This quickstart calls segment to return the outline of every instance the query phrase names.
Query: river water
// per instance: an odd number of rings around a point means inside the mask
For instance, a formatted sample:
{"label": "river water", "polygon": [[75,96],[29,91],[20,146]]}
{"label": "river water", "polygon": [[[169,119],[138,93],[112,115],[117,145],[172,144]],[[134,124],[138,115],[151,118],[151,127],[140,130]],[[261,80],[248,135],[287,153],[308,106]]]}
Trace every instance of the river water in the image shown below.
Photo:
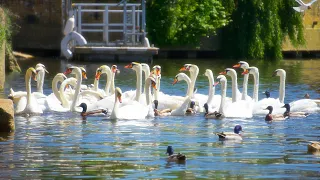
{"label": "river water", "polygon": [[[89,117],[84,122],[78,113],[71,113],[45,112],[42,116],[24,117],[15,116],[16,129],[14,133],[0,135],[3,139],[0,143],[0,178],[9,179],[58,179],[69,178],[89,179],[93,178],[104,179],[118,178],[129,179],[145,178],[150,179],[215,179],[219,178],[230,179],[271,179],[275,178],[288,179],[320,179],[320,155],[307,153],[307,147],[308,141],[320,141],[320,114],[314,113],[306,118],[292,118],[284,121],[268,123],[264,121],[264,116],[255,116],[251,119],[240,119],[206,120],[201,113],[194,116],[174,117],[157,117],[153,119],[139,120],[110,120],[100,117]],[[273,71],[278,68],[284,68],[287,73],[286,95],[285,102],[301,99],[308,92],[312,98],[319,98],[320,60],[284,60],[276,62],[251,61],[250,65],[258,67],[260,72],[260,99],[262,90],[270,90],[272,97],[278,97],[279,77],[271,77]],[[180,82],[173,87],[171,83],[181,67],[186,63],[193,63],[198,65],[200,70],[196,85],[200,94],[208,94],[208,80],[203,74],[207,68],[212,70],[215,77],[226,67],[230,67],[238,61],[200,60],[191,60],[155,60],[152,66],[158,64],[162,66],[161,91],[168,94],[184,95],[186,91],[186,83]],[[86,67],[89,79],[83,82],[89,84],[93,83],[94,75],[96,68],[103,64],[111,65],[110,63],[94,62],[72,62],[62,61],[57,58],[39,58],[32,60],[19,61],[23,71],[41,61],[50,73],[45,76],[44,93],[48,95],[51,91],[51,81],[56,73],[64,71],[67,64],[82,65]],[[123,92],[135,88],[135,74],[132,70],[124,69],[125,64],[117,63],[121,73],[116,77],[115,84],[121,88]],[[242,142],[226,142],[219,141],[214,132],[231,131],[236,124],[241,124],[244,130]],[[6,77],[6,88],[2,95],[7,96],[11,87],[16,91],[25,90],[24,73],[12,73]],[[183,163],[167,162],[165,153],[168,145],[172,145],[176,153],[181,152],[187,156],[187,161]],[[242,80],[239,73],[238,80],[240,91],[242,87]],[[248,86],[248,94],[252,95],[252,85]],[[105,84],[105,79],[102,75],[100,85]],[[35,84],[33,80],[31,89],[35,90]],[[226,96],[232,96],[229,88]],[[216,94],[220,93],[220,88],[216,88]],[[252,77],[248,82],[252,84]]]}

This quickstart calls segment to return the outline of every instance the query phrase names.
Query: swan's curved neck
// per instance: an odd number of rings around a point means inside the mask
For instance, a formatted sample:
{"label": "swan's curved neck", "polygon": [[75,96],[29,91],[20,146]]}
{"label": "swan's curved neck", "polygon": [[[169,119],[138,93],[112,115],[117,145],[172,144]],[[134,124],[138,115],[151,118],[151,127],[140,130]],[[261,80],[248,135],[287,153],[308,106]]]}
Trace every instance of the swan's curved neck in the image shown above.
{"label": "swan's curved neck", "polygon": [[221,99],[219,111],[221,114],[224,114],[224,110],[226,95],[227,85],[227,81],[222,81],[221,84]]}
{"label": "swan's curved neck", "polygon": [[27,95],[27,104],[28,106],[31,102],[31,77],[30,73],[27,72],[25,76],[25,80]]}
{"label": "swan's curved neck", "polygon": [[282,103],[284,103],[285,93],[285,84],[286,74],[282,74],[280,77],[280,81],[279,94],[279,101]]}
{"label": "swan's curved neck", "polygon": [[77,86],[76,84],[73,100],[71,106],[71,111],[76,111],[75,106],[76,108],[76,104],[78,100],[78,98],[80,91],[82,80],[82,76],[81,69],[77,67],[74,67],[76,68],[72,71],[76,71],[74,73],[76,76],[77,82]]}
{"label": "swan's curved neck", "polygon": [[107,80],[105,88],[105,92],[106,96],[108,96],[110,92],[111,80],[112,76],[111,78],[112,74],[110,69],[109,68],[106,72],[107,78]]}
{"label": "swan's curved neck", "polygon": [[[147,66],[143,68],[143,71],[145,75],[145,84],[147,80],[147,79],[150,75],[150,70],[149,66]],[[146,90],[144,87],[144,92],[146,95]],[[150,92],[150,88],[148,88],[149,90]]]}
{"label": "swan's curved neck", "polygon": [[135,100],[139,102],[141,94],[142,80],[142,70],[141,65],[137,65],[138,67],[139,68],[135,69],[137,78],[136,85],[136,95]]}
{"label": "swan's curved neck", "polygon": [[191,67],[194,69],[190,70],[190,77],[191,81],[190,88],[191,89],[190,96],[191,94],[190,98],[194,97],[193,96],[193,91],[195,87],[196,80],[199,72],[199,68],[196,66]]}
{"label": "swan's curved neck", "polygon": [[215,91],[215,87],[213,87],[214,81],[213,75],[211,72],[208,77],[209,83],[209,94],[207,102],[208,106],[209,105],[211,104],[214,98]]}
{"label": "swan's curved neck", "polygon": [[96,79],[95,77],[94,81],[94,85],[93,89],[94,91],[98,91],[99,83],[99,79]]}
{"label": "swan's curved neck", "polygon": [[39,92],[43,94],[43,86],[44,80],[45,72],[42,68],[38,73],[38,75],[36,75],[40,78],[37,78],[37,92]]}
{"label": "swan's curved neck", "polygon": [[151,104],[151,95],[150,91],[151,79],[149,78],[147,78],[145,82],[145,87],[144,88],[146,99],[147,106]]}
{"label": "swan's curved neck", "polygon": [[58,88],[58,83],[59,83],[63,82],[64,78],[60,77],[59,74],[57,74],[52,81],[52,90],[57,99],[61,102],[62,102],[61,99]]}
{"label": "swan's curved neck", "polygon": [[117,97],[117,93],[115,93],[115,100],[113,110],[110,117],[112,119],[118,119],[119,117],[119,111],[118,113],[119,109],[119,102]]}
{"label": "swan's curved neck", "polygon": [[183,81],[184,79],[187,83],[187,92],[186,96],[193,97],[193,93],[192,82],[190,78],[186,75],[184,76],[183,77]]}
{"label": "swan's curved neck", "polygon": [[232,102],[236,102],[237,100],[237,91],[238,87],[237,80],[237,76],[235,72],[231,71],[230,70],[231,74],[230,74],[232,81]]}
{"label": "swan's curved neck", "polygon": [[155,91],[153,88],[154,92],[154,100],[160,100],[158,99],[159,95],[160,87],[161,79],[161,75],[159,75],[158,77],[157,75],[156,82],[157,88]]}
{"label": "swan's curved neck", "polygon": [[65,95],[65,91],[64,90],[66,86],[66,85],[71,84],[72,86],[76,86],[77,84],[76,85],[77,80],[75,78],[71,77],[72,78],[69,78],[63,81],[60,87],[59,94],[59,95],[61,99],[62,106],[65,108],[70,108],[70,106],[69,102],[66,97]]}
{"label": "swan's curved neck", "polygon": [[245,100],[247,99],[247,90],[248,82],[249,74],[245,74],[243,77],[243,85],[242,94],[242,98],[240,99]]}
{"label": "swan's curved neck", "polygon": [[115,83],[114,85],[115,74],[113,71],[111,74],[111,81],[110,90],[110,94],[114,94],[115,92]]}
{"label": "swan's curved neck", "polygon": [[258,102],[258,98],[259,86],[259,72],[255,73],[253,73],[254,81],[254,85],[253,96],[253,100],[254,102]]}

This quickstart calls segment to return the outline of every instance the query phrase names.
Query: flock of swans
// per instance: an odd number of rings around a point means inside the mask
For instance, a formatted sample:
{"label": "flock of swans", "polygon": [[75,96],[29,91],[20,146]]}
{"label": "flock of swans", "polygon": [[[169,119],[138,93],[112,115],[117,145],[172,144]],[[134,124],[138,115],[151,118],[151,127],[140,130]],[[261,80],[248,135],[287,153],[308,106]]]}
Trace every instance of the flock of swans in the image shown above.
{"label": "flock of swans", "polygon": [[[9,97],[15,102],[15,115],[38,115],[46,111],[68,112],[66,111],[81,112],[82,116],[94,115],[109,116],[110,119],[142,119],[157,116],[183,116],[187,114],[204,113],[206,118],[213,118],[217,119],[228,118],[250,118],[254,115],[266,115],[266,120],[278,120],[293,116],[305,117],[307,111],[309,113],[319,111],[317,100],[307,99],[302,99],[289,103],[285,104],[285,86],[286,72],[282,69],[278,69],[274,71],[273,76],[280,76],[279,98],[271,98],[267,95],[266,97],[259,100],[259,72],[258,68],[250,66],[246,61],[241,61],[232,68],[227,68],[214,79],[213,73],[210,69],[206,69],[204,75],[208,77],[209,85],[208,87],[209,91],[208,95],[200,94],[195,92],[196,80],[200,70],[196,64],[186,64],[180,69],[180,73],[176,75],[172,84],[176,84],[180,81],[185,81],[187,85],[187,91],[185,96],[179,96],[166,94],[160,91],[161,73],[161,67],[157,64],[150,70],[149,64],[133,62],[125,66],[125,68],[134,70],[136,74],[136,87],[135,91],[131,90],[124,92],[118,87],[116,87],[114,82],[116,74],[120,72],[115,64],[110,68],[105,64],[97,68],[93,85],[89,87],[82,84],[82,80],[87,78],[86,70],[82,67],[72,66],[67,67],[66,72],[56,74],[52,81],[52,93],[48,95],[43,94],[43,85],[46,71],[45,65],[38,63],[35,68],[31,67],[26,71],[25,78],[26,91],[15,91],[11,89]],[[242,68],[243,82],[242,92],[239,91],[236,68]],[[249,96],[247,92],[248,80],[250,73],[253,78],[253,95]],[[99,79],[102,74],[107,74],[107,80],[104,90],[99,88]],[[232,97],[227,97],[226,94],[228,81],[227,77],[231,77],[231,83]],[[31,92],[31,82],[33,78],[37,83],[37,92]],[[215,94],[215,89],[220,83],[221,89],[221,95]],[[70,74],[74,75],[74,77],[66,77]],[[190,72],[189,76],[183,72]]]}

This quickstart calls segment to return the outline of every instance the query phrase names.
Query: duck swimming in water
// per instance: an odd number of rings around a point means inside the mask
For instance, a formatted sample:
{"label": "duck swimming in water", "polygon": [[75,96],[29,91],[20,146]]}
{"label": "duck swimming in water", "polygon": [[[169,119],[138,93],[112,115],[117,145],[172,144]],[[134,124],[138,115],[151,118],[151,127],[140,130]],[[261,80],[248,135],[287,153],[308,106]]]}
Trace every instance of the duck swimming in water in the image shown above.
{"label": "duck swimming in water", "polygon": [[217,136],[218,134],[219,140],[242,140],[242,134],[241,136],[240,131],[243,131],[241,125],[236,125],[234,129],[234,130],[233,134],[232,132],[229,132],[225,133],[227,132],[215,133]]}
{"label": "duck swimming in water", "polygon": [[287,117],[285,116],[292,117],[306,117],[310,114],[309,113],[303,112],[290,112],[290,104],[286,104],[282,107],[285,108],[286,108],[286,110],[283,115],[283,116]]}
{"label": "duck swimming in water", "polygon": [[222,119],[222,114],[218,112],[217,111],[213,112],[210,113],[209,111],[209,107],[207,103],[205,103],[204,106],[205,112],[205,116],[204,114],[205,118],[210,119],[219,119],[221,117]]}
{"label": "duck swimming in water", "polygon": [[108,109],[100,109],[89,111],[87,113],[87,105],[86,103],[82,103],[78,106],[81,107],[82,107],[83,111],[82,110],[81,115],[84,119],[85,118],[90,115],[101,115],[105,116],[108,112]]}
{"label": "duck swimming in water", "polygon": [[276,115],[272,114],[273,108],[272,106],[269,106],[265,109],[270,111],[269,112],[266,116],[265,119],[265,121],[283,120],[286,120],[284,119],[288,118],[288,116],[284,116],[284,114]]}
{"label": "duck swimming in water", "polygon": [[168,155],[167,161],[171,161],[169,162],[176,161],[184,161],[186,160],[186,156],[183,154],[177,153],[179,154],[174,154],[174,151],[172,146],[168,146],[167,149],[166,155],[167,153]]}

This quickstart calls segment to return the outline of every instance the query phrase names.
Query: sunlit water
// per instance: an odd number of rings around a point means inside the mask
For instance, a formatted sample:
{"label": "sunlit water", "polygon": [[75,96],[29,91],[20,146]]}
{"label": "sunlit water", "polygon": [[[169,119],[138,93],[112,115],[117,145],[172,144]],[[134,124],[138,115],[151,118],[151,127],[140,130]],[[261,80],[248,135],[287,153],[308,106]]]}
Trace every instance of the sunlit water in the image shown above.
{"label": "sunlit water", "polygon": [[[30,117],[15,117],[16,123],[16,132],[1,136],[5,139],[0,144],[0,177],[18,179],[73,178],[99,178],[103,179],[118,178],[132,179],[143,178],[169,179],[234,178],[242,179],[246,178],[261,179],[275,178],[288,179],[318,179],[320,175],[320,156],[307,153],[307,142],[320,140],[320,115],[315,113],[304,119],[290,119],[279,122],[266,123],[263,116],[255,116],[251,119],[240,119],[206,120],[201,113],[194,116],[174,117],[157,117],[153,119],[139,120],[116,120],[112,121],[101,117],[90,117],[85,121],[76,113],[45,112],[42,116]],[[287,71],[286,102],[301,99],[305,93],[309,93],[312,98],[319,98],[318,92],[320,75],[320,61],[314,60],[303,61],[293,60],[266,63],[260,62],[250,62],[250,65],[258,67],[260,71],[260,99],[263,97],[261,92],[268,89],[273,97],[278,97],[279,77],[271,77],[271,73],[278,68],[282,68]],[[208,80],[203,74],[206,68],[212,69],[215,77],[222,71],[237,61],[197,60],[157,60],[153,63],[162,66],[162,76],[161,91],[168,94],[184,95],[186,91],[186,84],[182,81],[172,87],[171,83],[183,64],[189,63],[199,64],[200,71],[197,83],[198,93],[208,94]],[[56,59],[39,59],[30,61],[20,61],[23,71],[39,62],[44,63],[51,74],[47,74],[44,87],[45,94],[51,93],[51,81],[56,73],[64,71],[66,64],[74,62],[67,62]],[[114,82],[125,91],[135,88],[135,76],[134,71],[122,68],[126,64],[117,64],[121,71]],[[241,124],[244,131],[244,138],[242,142],[220,142],[213,132],[232,131],[235,124]],[[24,73],[15,73],[7,76],[6,88],[3,96],[8,95],[10,86],[16,91],[25,89],[24,78]],[[187,157],[187,161],[183,163],[167,162],[165,153],[167,145],[173,145],[175,152],[183,152]],[[89,79],[83,82],[87,84],[93,83],[94,74],[97,67],[105,63],[97,63],[79,62],[75,65],[85,65]],[[105,85],[105,76],[102,76],[100,85]],[[247,94],[252,95],[252,84]],[[239,76],[239,86],[241,90],[242,80]],[[35,91],[35,81],[31,83]],[[221,93],[218,87],[216,94]],[[227,89],[230,97],[231,90]],[[253,79],[248,79],[251,84]]]}

